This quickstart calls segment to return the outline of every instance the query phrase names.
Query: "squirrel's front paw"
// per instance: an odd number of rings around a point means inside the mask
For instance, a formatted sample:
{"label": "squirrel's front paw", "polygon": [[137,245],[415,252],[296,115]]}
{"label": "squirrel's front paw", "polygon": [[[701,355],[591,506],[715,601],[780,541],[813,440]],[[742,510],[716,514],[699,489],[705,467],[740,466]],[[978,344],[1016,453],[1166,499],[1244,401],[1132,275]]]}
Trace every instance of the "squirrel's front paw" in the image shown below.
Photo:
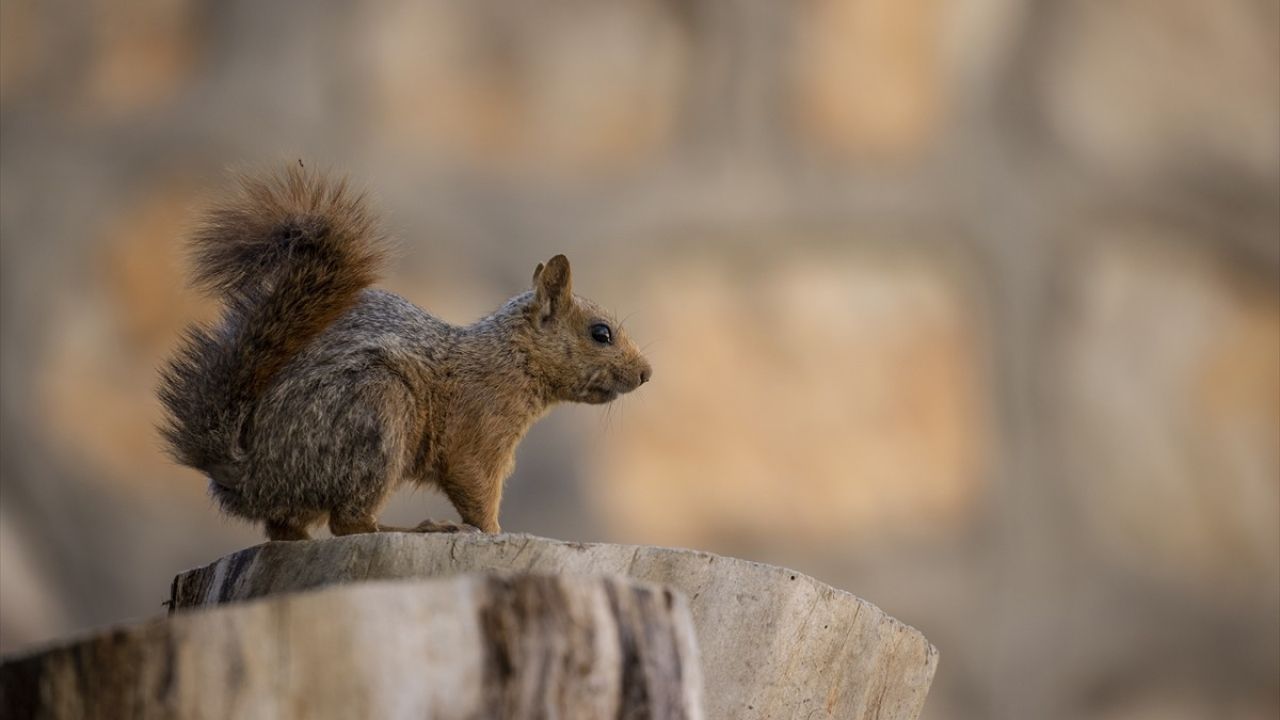
{"label": "squirrel's front paw", "polygon": [[458,533],[462,532],[473,533],[481,533],[480,529],[468,524],[462,523],[456,523],[448,521],[436,521],[428,519],[415,526],[414,531],[426,533],[434,532],[447,533]]}

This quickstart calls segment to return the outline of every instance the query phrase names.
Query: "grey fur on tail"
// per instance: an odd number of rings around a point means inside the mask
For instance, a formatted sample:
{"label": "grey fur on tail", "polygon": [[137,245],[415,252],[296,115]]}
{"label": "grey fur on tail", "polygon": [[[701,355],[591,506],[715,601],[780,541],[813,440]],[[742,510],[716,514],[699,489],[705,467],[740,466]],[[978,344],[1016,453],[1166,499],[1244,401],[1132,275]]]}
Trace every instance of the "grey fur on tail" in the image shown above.
{"label": "grey fur on tail", "polygon": [[205,471],[218,484],[230,487],[240,482],[243,451],[241,436],[255,401],[290,360],[355,303],[362,291],[376,281],[388,249],[362,194],[351,191],[347,184],[292,165],[269,177],[240,177],[235,194],[210,210],[191,238],[195,285],[223,300],[223,315],[215,325],[189,327],[178,351],[162,370],[159,394],[167,414],[161,432],[177,462]]}

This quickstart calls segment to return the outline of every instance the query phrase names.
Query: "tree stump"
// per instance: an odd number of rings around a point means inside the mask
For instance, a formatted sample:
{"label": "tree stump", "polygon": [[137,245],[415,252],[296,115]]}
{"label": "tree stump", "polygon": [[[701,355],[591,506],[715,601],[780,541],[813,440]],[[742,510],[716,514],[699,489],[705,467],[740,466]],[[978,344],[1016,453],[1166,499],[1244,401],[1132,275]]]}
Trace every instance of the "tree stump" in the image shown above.
{"label": "tree stump", "polygon": [[446,579],[360,583],[188,613],[98,634],[60,647],[5,662],[0,668],[0,714],[7,718],[298,718],[344,720],[355,718],[431,718],[439,720],[489,718],[663,718],[697,720],[702,717],[699,666],[687,604],[677,593],[648,584],[618,579],[519,575],[469,575]]}
{"label": "tree stump", "polygon": [[463,572],[499,570],[588,575],[617,574],[674,587],[687,595],[702,656],[707,716],[718,719],[788,718],[860,720],[906,720],[918,717],[937,664],[937,652],[922,634],[861,599],[791,570],[701,552],[640,546],[569,543],[522,535],[499,536],[382,533],[312,541],[267,543],[229,555],[213,564],[175,577],[171,599],[175,610],[242,600],[327,585],[377,579],[434,577]]}

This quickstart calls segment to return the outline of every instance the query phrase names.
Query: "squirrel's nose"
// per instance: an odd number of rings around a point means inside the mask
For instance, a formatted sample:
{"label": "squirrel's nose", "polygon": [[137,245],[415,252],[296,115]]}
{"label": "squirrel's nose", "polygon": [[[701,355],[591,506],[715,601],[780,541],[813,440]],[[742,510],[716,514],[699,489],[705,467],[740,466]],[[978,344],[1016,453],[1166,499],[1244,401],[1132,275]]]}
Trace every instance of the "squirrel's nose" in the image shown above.
{"label": "squirrel's nose", "polygon": [[651,367],[647,366],[640,371],[639,378],[639,383],[642,384],[647,383],[651,376],[652,372]]}

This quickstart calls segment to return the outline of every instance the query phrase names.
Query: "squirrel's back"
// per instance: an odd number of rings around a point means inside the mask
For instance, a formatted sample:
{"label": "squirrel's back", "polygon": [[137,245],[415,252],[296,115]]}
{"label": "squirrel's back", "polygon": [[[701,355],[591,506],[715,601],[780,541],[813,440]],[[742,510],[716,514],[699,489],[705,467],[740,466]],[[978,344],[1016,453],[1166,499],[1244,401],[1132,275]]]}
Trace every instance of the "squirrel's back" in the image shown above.
{"label": "squirrel's back", "polygon": [[235,484],[242,455],[241,430],[255,402],[285,365],[360,300],[362,292],[375,281],[386,254],[385,242],[362,194],[351,191],[347,184],[292,165],[271,177],[241,177],[234,192],[210,211],[191,239],[194,261],[193,283],[222,299],[224,315],[215,326],[190,328],[179,350],[162,371],[160,395],[168,415],[162,432],[174,457],[181,463],[203,470],[219,483]]}

